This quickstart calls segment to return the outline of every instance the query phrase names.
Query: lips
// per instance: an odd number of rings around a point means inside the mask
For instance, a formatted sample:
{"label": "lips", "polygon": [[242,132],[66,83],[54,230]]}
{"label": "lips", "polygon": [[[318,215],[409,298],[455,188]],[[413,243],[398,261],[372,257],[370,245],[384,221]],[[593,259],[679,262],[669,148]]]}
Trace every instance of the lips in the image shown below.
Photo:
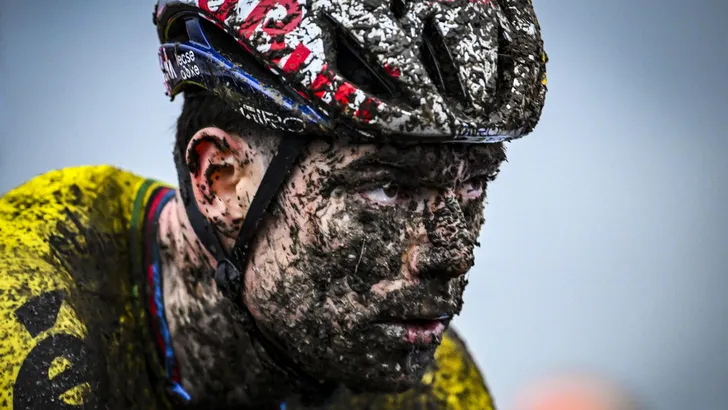
{"label": "lips", "polygon": [[382,330],[386,336],[409,345],[424,347],[439,343],[442,339],[442,335],[447,328],[451,319],[451,315],[441,315],[434,318],[410,318],[383,320],[375,322],[374,326]]}
{"label": "lips", "polygon": [[389,293],[384,300],[376,300],[368,302],[375,306],[373,314],[362,322],[372,331],[368,339],[375,343],[382,342],[392,348],[410,350],[414,347],[428,349],[437,348],[452,318],[459,313],[462,306],[462,289],[465,284],[440,275],[427,280],[423,280]]}

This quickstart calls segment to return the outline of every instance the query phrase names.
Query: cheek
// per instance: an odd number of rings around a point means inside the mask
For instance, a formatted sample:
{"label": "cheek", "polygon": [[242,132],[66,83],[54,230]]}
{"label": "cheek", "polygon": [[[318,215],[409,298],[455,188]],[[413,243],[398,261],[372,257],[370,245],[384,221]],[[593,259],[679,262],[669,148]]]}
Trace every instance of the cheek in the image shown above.
{"label": "cheek", "polygon": [[334,194],[327,198],[309,188],[316,185],[299,173],[293,177],[278,197],[278,202],[272,206],[272,212],[260,229],[260,233],[254,245],[254,252],[246,271],[246,291],[245,300],[256,319],[268,322],[279,321],[283,318],[289,321],[298,321],[318,303],[323,299],[322,290],[330,279],[328,275],[337,270],[331,263],[340,259],[331,256],[334,251],[343,249],[351,245],[352,232],[357,231],[355,222],[351,219],[341,195]]}
{"label": "cheek", "polygon": [[[346,211],[330,223],[331,231],[339,237],[330,243],[329,253],[339,261],[331,260],[344,278],[348,287],[365,306],[385,296],[386,290],[398,289],[404,284],[398,280],[405,278],[409,268],[407,253],[412,244],[418,242],[417,226],[421,224],[421,215],[410,211],[404,207],[375,207],[348,199]],[[346,225],[337,221],[346,220]]]}
{"label": "cheek", "polygon": [[[297,261],[302,257],[302,245],[305,241],[305,221],[300,212],[295,212],[290,203],[279,206],[260,228],[260,233],[253,245],[254,251],[246,268],[245,281],[246,292],[245,301],[256,318],[266,320],[281,315],[290,318],[300,314],[305,305],[300,299],[301,289],[291,290],[292,283],[296,282],[300,288],[300,276],[303,274],[294,268]],[[296,306],[294,310],[282,308]]]}
{"label": "cheek", "polygon": [[308,245],[318,246],[330,251],[338,250],[348,245],[348,240],[354,234],[361,229],[356,226],[358,224],[352,218],[343,199],[339,196],[333,196],[326,201],[316,210],[312,221],[307,226]]}
{"label": "cheek", "polygon": [[468,200],[463,203],[462,209],[466,225],[470,231],[476,234],[480,231],[485,220],[484,214],[485,202],[483,197],[476,199]]}

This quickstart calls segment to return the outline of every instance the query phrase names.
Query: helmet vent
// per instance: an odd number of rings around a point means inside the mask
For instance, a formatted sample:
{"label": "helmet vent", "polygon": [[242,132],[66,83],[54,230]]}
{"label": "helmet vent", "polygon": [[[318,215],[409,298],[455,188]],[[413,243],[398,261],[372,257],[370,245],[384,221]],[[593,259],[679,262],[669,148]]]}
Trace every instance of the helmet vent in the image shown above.
{"label": "helmet vent", "polygon": [[165,41],[171,43],[188,41],[189,37],[187,33],[186,24],[186,19],[181,17],[172,20],[168,25],[167,28]]}
{"label": "helmet vent", "polygon": [[458,71],[451,55],[445,43],[444,39],[433,18],[431,17],[425,21],[422,42],[420,49],[421,60],[429,76],[441,94],[451,99],[463,104],[467,104],[467,94],[458,76]]}
{"label": "helmet vent", "polygon": [[335,53],[335,62],[337,70],[346,80],[367,93],[383,100],[391,100],[396,99],[402,95],[399,84],[387,71],[377,65],[370,64],[365,57],[366,54],[358,42],[330,16],[324,15],[328,21],[334,28],[333,42]]}
{"label": "helmet vent", "polygon": [[390,9],[395,18],[400,19],[406,14],[407,10],[407,0],[392,0],[390,4]]}

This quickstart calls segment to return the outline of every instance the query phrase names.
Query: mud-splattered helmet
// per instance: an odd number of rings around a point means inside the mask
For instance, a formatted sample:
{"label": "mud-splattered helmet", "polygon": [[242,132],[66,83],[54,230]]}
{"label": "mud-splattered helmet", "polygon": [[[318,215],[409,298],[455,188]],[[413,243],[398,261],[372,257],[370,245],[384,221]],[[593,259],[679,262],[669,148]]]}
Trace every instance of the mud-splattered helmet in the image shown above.
{"label": "mud-splattered helmet", "polygon": [[532,0],[160,0],[154,16],[162,46],[159,55],[168,94],[172,97],[191,85],[203,87],[231,101],[245,117],[265,126],[294,133],[338,133],[377,139],[486,142],[495,142],[517,138],[530,132],[539,120],[546,93],[545,74],[546,57]]}
{"label": "mud-splattered helmet", "polygon": [[252,318],[240,295],[250,242],[268,205],[285,179],[307,139],[316,135],[343,135],[372,142],[462,142],[479,143],[498,142],[518,138],[532,131],[540,117],[546,93],[546,58],[538,24],[531,0],[158,0],[153,16],[161,43],[159,57],[169,97],[194,87],[209,90],[229,103],[248,120],[279,131],[284,136],[249,207],[236,243],[229,252],[222,247],[213,227],[201,213],[188,190],[189,176],[182,175],[180,188],[190,222],[200,240],[219,262],[214,279],[221,292],[232,299],[249,318],[252,328],[278,365],[306,379],[306,374],[288,357],[286,346],[280,346]]}

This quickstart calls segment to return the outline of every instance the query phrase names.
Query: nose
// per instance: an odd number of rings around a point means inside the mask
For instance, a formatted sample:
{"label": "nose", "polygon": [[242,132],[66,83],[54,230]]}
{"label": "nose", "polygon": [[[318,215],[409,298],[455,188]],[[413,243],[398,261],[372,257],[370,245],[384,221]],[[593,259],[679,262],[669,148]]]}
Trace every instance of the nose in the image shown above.
{"label": "nose", "polygon": [[475,234],[469,229],[456,195],[449,191],[432,199],[425,208],[423,225],[428,239],[427,243],[419,246],[411,263],[412,270],[421,277],[443,275],[454,278],[463,275],[468,272],[474,263],[474,249],[476,241]]}

